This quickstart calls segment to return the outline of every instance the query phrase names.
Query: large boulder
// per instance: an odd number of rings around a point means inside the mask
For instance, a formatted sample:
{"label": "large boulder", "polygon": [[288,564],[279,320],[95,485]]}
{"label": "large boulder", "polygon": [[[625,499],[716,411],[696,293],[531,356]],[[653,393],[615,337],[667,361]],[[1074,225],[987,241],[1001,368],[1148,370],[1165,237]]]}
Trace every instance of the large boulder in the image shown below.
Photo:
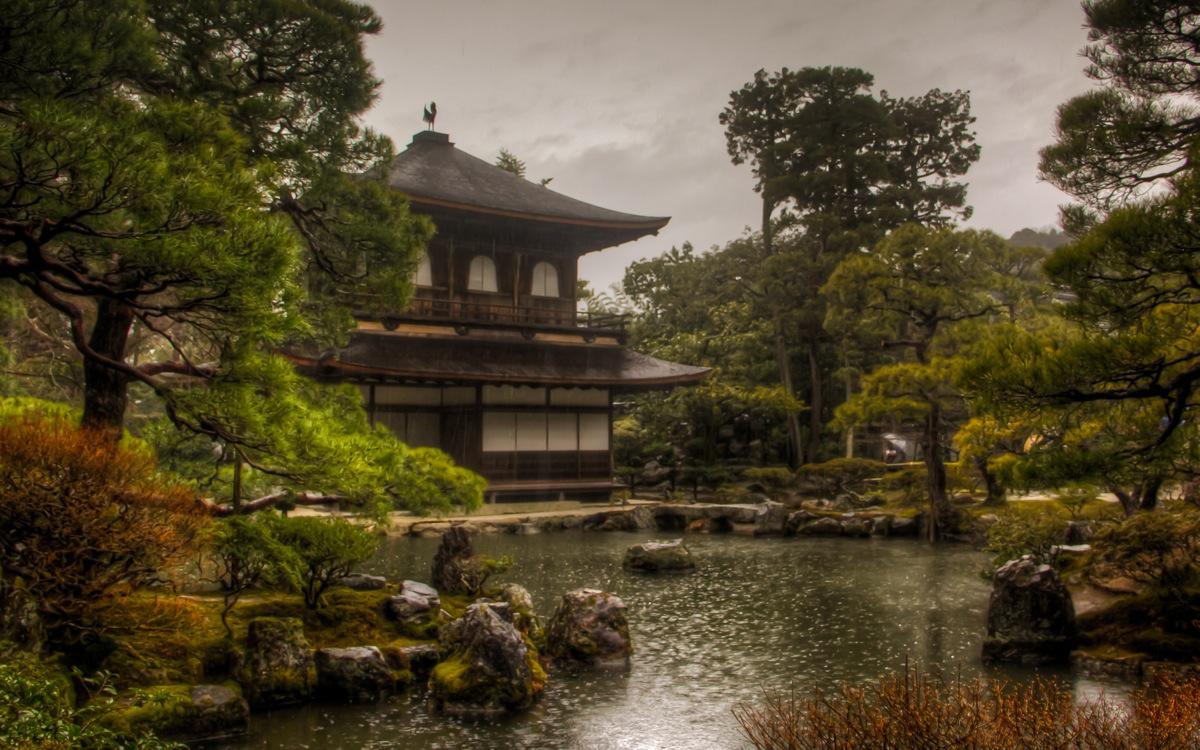
{"label": "large boulder", "polygon": [[807,536],[840,536],[843,532],[843,527],[840,521],[831,517],[818,517],[799,526],[796,530],[796,535]]}
{"label": "large boulder", "polygon": [[386,587],[387,583],[386,578],[382,576],[363,574],[352,574],[341,579],[340,585],[353,590],[365,591],[376,590],[380,590]]}
{"label": "large boulder", "polygon": [[657,528],[654,514],[651,508],[645,505],[636,505],[629,513],[637,529],[642,530],[649,530]]}
{"label": "large boulder", "polygon": [[1039,563],[1030,554],[1003,564],[995,574],[987,617],[988,636],[983,645],[983,657],[986,661],[1019,663],[1029,665],[1064,663],[1068,660],[1076,635],[1073,604],[1068,590],[1050,565]]}
{"label": "large boulder", "polygon": [[440,544],[435,554],[432,570],[432,585],[439,591],[449,594],[470,594],[469,580],[472,568],[473,549],[468,531],[462,526],[452,526],[442,534]]}
{"label": "large boulder", "polygon": [[918,536],[921,532],[923,521],[923,516],[911,517],[893,516],[888,528],[888,536],[898,537],[913,536]]}
{"label": "large boulder", "polygon": [[394,687],[397,680],[379,648],[372,646],[318,649],[315,656],[319,690],[325,695],[354,702],[373,702],[379,700]]}
{"label": "large boulder", "polygon": [[631,513],[626,511],[617,511],[606,514],[603,522],[598,526],[598,530],[603,531],[634,531],[638,529],[638,523]]}
{"label": "large boulder", "polygon": [[777,536],[782,535],[786,532],[787,526],[788,512],[785,506],[781,503],[768,500],[758,504],[754,519],[755,528],[754,532],[756,536]]}
{"label": "large boulder", "polygon": [[541,620],[537,615],[531,594],[521,585],[514,583],[504,583],[498,587],[496,594],[498,599],[507,605],[513,624],[536,645],[544,642],[544,632]]}
{"label": "large boulder", "polygon": [[443,628],[439,640],[440,661],[430,673],[429,683],[431,707],[450,715],[470,717],[491,717],[528,708],[541,695],[547,677],[539,662],[537,652],[511,621],[511,609],[506,605],[477,603],[468,607],[464,615]]}
{"label": "large boulder", "polygon": [[842,531],[844,535],[852,537],[866,537],[871,535],[873,525],[873,521],[869,518],[851,517],[842,521]]}
{"label": "large boulder", "polygon": [[564,595],[547,628],[546,654],[557,664],[567,667],[591,667],[627,664],[633,651],[624,602],[614,594],[586,588],[570,591]]}
{"label": "large boulder", "polygon": [[440,598],[437,591],[425,584],[415,581],[407,580],[402,583],[399,593],[395,596],[389,598],[386,606],[388,614],[395,619],[404,622],[438,615],[440,608]]}
{"label": "large boulder", "polygon": [[694,570],[696,566],[693,558],[681,539],[670,541],[651,541],[633,545],[627,549],[623,562],[624,567],[633,570],[643,572],[686,571]]}
{"label": "large boulder", "polygon": [[801,526],[819,517],[807,510],[801,509],[788,514],[786,522],[786,529],[788,533],[794,534],[800,526]]}
{"label": "large boulder", "polygon": [[438,646],[431,644],[417,644],[415,645],[392,645],[384,647],[381,651],[389,667],[397,677],[398,683],[404,677],[403,673],[407,672],[409,676],[425,676],[437,665],[439,658]]}
{"label": "large boulder", "polygon": [[249,707],[236,686],[206,684],[202,685],[167,685],[135,689],[118,697],[111,711],[101,716],[101,723],[122,733],[137,734],[150,731],[164,738],[192,742],[222,739],[246,733],[249,717]]}
{"label": "large boulder", "polygon": [[248,703],[255,708],[270,708],[306,702],[310,697],[316,684],[316,670],[311,648],[304,635],[302,621],[297,618],[256,618],[249,623],[246,648],[236,673]]}

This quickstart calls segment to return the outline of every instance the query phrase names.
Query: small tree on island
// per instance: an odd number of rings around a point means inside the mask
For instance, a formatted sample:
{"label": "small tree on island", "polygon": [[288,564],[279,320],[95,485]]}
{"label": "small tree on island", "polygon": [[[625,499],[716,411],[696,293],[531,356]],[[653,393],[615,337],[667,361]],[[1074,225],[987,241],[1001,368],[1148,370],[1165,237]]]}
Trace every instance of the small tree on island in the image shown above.
{"label": "small tree on island", "polygon": [[323,595],[327,589],[338,584],[374,555],[379,545],[379,539],[369,531],[342,518],[294,517],[268,517],[267,524],[271,536],[292,553],[285,559],[287,564],[294,566],[294,575],[298,579],[306,608],[315,609],[320,607]]}

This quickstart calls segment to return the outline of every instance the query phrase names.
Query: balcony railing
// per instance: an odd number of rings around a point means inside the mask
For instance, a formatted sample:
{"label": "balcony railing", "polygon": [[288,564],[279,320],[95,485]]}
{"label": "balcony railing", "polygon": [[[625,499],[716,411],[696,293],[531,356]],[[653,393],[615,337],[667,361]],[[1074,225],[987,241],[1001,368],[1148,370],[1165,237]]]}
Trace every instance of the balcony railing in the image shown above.
{"label": "balcony railing", "polygon": [[559,329],[585,329],[590,332],[615,334],[624,337],[629,316],[623,314],[583,311],[550,307],[504,305],[486,301],[418,297],[411,300],[409,308],[402,313],[383,316],[384,322],[417,319],[461,322],[465,324],[482,325],[512,325]]}

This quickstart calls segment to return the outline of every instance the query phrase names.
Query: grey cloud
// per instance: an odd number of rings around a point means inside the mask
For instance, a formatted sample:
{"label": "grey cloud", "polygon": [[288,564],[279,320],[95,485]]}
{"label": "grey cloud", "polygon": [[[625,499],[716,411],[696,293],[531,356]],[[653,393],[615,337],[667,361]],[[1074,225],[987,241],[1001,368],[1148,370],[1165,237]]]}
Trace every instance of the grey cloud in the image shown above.
{"label": "grey cloud", "polygon": [[392,136],[401,147],[420,126],[421,106],[430,99],[439,101],[439,124],[461,148],[489,161],[504,146],[526,161],[530,178],[553,176],[555,189],[618,210],[673,216],[662,235],[585,257],[582,271],[598,288],[608,287],[629,261],[691,240],[699,249],[729,241],[757,222],[758,205],[748,168],[730,165],[717,117],[729,95],[758,69],[831,64],[861,66],[876,75],[877,86],[901,97],[934,88],[971,90],[983,158],[968,176],[975,213],[970,225],[1008,232],[1053,222],[1064,196],[1036,178],[1037,151],[1052,139],[1055,106],[1088,86],[1077,51],[1087,41],[1077,0],[707,0],[612,0],[602,3],[579,0],[510,0],[490,3],[446,0],[438,3],[376,2],[386,28],[368,50],[384,83],[381,98],[367,122]]}

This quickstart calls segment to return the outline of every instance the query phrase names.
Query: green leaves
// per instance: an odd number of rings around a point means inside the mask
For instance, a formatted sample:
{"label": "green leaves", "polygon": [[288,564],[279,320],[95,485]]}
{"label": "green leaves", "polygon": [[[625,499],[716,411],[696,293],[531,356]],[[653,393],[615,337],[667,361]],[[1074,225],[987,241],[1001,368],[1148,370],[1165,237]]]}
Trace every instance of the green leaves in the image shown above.
{"label": "green leaves", "polygon": [[1105,213],[1163,183],[1186,167],[1195,144],[1200,111],[1195,104],[1200,88],[1197,79],[1200,14],[1193,4],[1170,0],[1090,0],[1084,4],[1092,42],[1084,51],[1092,63],[1087,74],[1105,86],[1070,100],[1059,109],[1057,143],[1042,150],[1041,170],[1043,177],[1079,200],[1085,208]]}

